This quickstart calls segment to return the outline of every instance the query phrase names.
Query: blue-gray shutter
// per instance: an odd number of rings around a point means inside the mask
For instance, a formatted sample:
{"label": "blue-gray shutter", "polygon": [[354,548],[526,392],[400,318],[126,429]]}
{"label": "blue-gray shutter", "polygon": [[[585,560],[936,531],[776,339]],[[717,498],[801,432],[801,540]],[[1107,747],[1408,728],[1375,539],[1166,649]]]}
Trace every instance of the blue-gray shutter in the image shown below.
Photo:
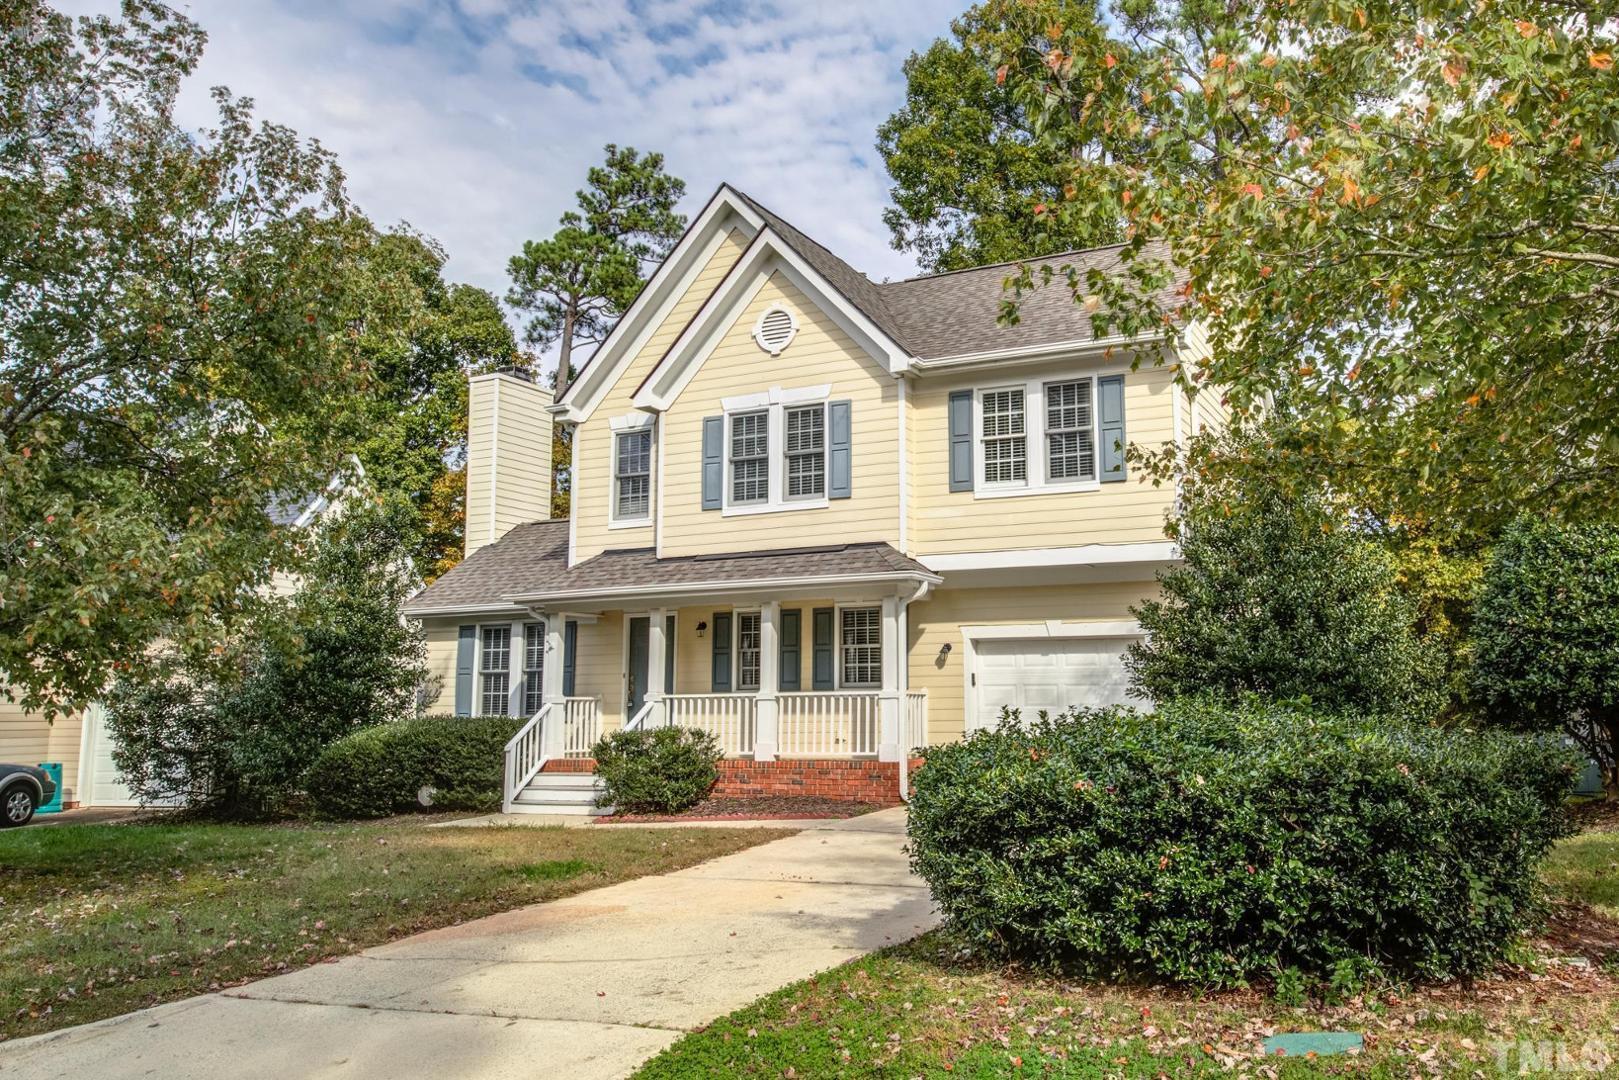
{"label": "blue-gray shutter", "polygon": [[455,674],[454,705],[455,716],[472,716],[474,688],[474,660],[478,628],[474,625],[461,625],[458,632],[458,647]]}
{"label": "blue-gray shutter", "polygon": [[1105,482],[1118,482],[1126,479],[1124,397],[1124,375],[1102,377],[1098,382],[1100,433],[1100,481]]}
{"label": "blue-gray shutter", "polygon": [[835,679],[833,640],[834,608],[818,608],[813,610],[812,623],[812,690],[833,690]]}
{"label": "blue-gray shutter", "polygon": [[575,679],[577,652],[578,624],[573,621],[566,621],[564,628],[563,683],[563,696],[568,697],[575,696]]}
{"label": "blue-gray shutter", "polygon": [[711,692],[729,692],[731,688],[732,663],[731,658],[732,634],[731,636],[732,618],[731,613],[715,613],[712,618],[713,624],[711,682]]}
{"label": "blue-gray shutter", "polygon": [[799,691],[801,687],[801,610],[794,609],[780,611],[779,638],[780,642],[779,657],[779,691]]}
{"label": "blue-gray shutter", "polygon": [[706,417],[703,422],[702,451],[702,510],[720,509],[722,505],[723,482],[724,416]]}
{"label": "blue-gray shutter", "polygon": [[847,400],[831,401],[828,406],[828,498],[833,499],[851,498],[851,402]]}
{"label": "blue-gray shutter", "polygon": [[664,692],[669,695],[674,693],[675,650],[676,628],[676,616],[671,614],[666,617],[665,639],[666,643],[665,658],[665,681]]}
{"label": "blue-gray shutter", "polygon": [[948,414],[949,436],[949,491],[973,491],[972,415],[973,392],[969,390],[953,391],[949,396]]}

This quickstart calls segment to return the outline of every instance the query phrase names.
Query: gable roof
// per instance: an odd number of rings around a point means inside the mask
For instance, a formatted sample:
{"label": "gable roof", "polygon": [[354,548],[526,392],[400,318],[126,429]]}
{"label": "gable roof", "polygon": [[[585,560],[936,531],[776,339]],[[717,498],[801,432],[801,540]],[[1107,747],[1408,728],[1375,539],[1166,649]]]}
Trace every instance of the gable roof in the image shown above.
{"label": "gable roof", "polygon": [[569,520],[555,519],[516,525],[493,544],[484,545],[411,598],[405,606],[405,614],[413,616],[443,612],[452,613],[496,606],[511,607],[503,600],[508,591],[534,591],[567,575]]}

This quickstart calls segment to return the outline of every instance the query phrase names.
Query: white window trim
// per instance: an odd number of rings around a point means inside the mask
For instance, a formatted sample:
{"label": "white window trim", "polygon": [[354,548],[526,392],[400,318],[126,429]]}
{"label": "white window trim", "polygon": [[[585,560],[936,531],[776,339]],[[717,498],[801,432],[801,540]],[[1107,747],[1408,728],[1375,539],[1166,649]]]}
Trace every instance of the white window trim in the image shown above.
{"label": "white window trim", "polygon": [[[522,621],[521,626],[520,641],[513,648],[520,646],[523,656],[511,666],[522,673],[514,689],[513,699],[521,705],[518,715],[529,718],[544,705],[543,690],[546,643],[546,619]],[[532,712],[528,708],[528,680],[531,672],[538,673],[541,685],[541,703]],[[539,636],[540,667],[531,669],[528,665],[529,628],[536,628]]]}
{"label": "white window trim", "polygon": [[[655,414],[632,413],[627,415],[612,417],[609,422],[608,483],[608,512],[607,521],[609,530],[650,528],[654,523],[654,508],[658,494],[656,481],[660,474],[659,440]],[[618,486],[617,482],[618,444],[619,435],[646,430],[651,433],[650,457],[648,476],[649,491],[647,513],[643,516],[626,518],[618,515]]]}
{"label": "white window trim", "polygon": [[[763,629],[762,608],[733,608],[731,622],[731,692],[739,694],[758,694],[763,688]],[[746,688],[741,686],[740,623],[743,615],[757,615],[760,619],[760,685]]]}
{"label": "white window trim", "polygon": [[521,693],[522,663],[522,621],[496,621],[476,624],[473,673],[474,677],[473,693],[474,697],[472,716],[489,715],[483,712],[485,675],[496,673],[485,669],[485,658],[484,629],[505,628],[509,631],[507,657],[507,705],[505,716],[517,717],[522,703]]}
{"label": "white window trim", "polygon": [[[830,415],[823,417],[823,438],[828,441],[823,452],[823,466],[826,471],[825,491],[819,496],[787,497],[786,492],[785,413],[788,408],[819,404],[826,410],[831,396],[831,385],[795,388],[774,387],[759,393],[722,399],[724,435],[724,469],[721,513],[723,517],[730,517],[826,508],[830,506]],[[764,413],[767,419],[768,498],[763,502],[732,503],[732,442],[731,425],[733,414]]]}
{"label": "white window trim", "polygon": [[[888,659],[884,654],[887,645],[883,640],[882,602],[852,602],[834,604],[833,646],[834,650],[834,688],[839,691],[880,692],[882,688],[882,666]],[[879,671],[877,683],[848,684],[843,680],[842,623],[845,610],[876,610],[878,614],[879,654]]]}
{"label": "white window trim", "polygon": [[[1101,430],[1099,380],[1114,371],[1093,371],[1081,373],[1064,373],[1017,382],[998,383],[974,388],[973,413],[974,499],[987,499],[1076,492],[1101,491]],[[1049,480],[1045,388],[1048,384],[1089,380],[1091,387],[1092,428],[1096,476],[1089,479]],[[1026,480],[1019,482],[990,482],[986,480],[986,455],[983,448],[983,400],[984,394],[1020,388],[1024,394],[1026,462]]]}

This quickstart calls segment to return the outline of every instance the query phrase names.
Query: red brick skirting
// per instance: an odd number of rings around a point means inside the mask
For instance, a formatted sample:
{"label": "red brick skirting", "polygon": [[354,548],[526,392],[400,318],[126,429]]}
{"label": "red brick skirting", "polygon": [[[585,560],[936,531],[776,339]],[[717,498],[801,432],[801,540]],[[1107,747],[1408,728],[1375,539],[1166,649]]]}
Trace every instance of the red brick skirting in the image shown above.
{"label": "red brick skirting", "polygon": [[[756,762],[749,759],[726,759],[719,763],[719,779],[711,796],[737,798],[787,796],[809,796],[882,805],[899,804],[898,763],[867,760],[783,760]],[[595,764],[592,759],[563,759],[546,762],[545,772],[592,772]],[[920,758],[910,762],[913,775],[920,763]]]}

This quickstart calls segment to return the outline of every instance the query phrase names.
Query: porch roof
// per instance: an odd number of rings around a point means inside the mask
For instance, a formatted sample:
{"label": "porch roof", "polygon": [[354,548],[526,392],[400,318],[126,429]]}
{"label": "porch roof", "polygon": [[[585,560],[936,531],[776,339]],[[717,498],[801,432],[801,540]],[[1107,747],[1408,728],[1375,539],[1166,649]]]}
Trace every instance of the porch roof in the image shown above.
{"label": "porch roof", "polygon": [[571,568],[567,567],[567,521],[519,525],[493,545],[482,548],[417,595],[406,606],[406,614],[418,616],[569,603],[599,603],[612,598],[701,596],[709,593],[756,588],[836,586],[910,582],[938,584],[942,579],[922,564],[882,542],[732,552],[659,559],[652,548],[608,550]]}

